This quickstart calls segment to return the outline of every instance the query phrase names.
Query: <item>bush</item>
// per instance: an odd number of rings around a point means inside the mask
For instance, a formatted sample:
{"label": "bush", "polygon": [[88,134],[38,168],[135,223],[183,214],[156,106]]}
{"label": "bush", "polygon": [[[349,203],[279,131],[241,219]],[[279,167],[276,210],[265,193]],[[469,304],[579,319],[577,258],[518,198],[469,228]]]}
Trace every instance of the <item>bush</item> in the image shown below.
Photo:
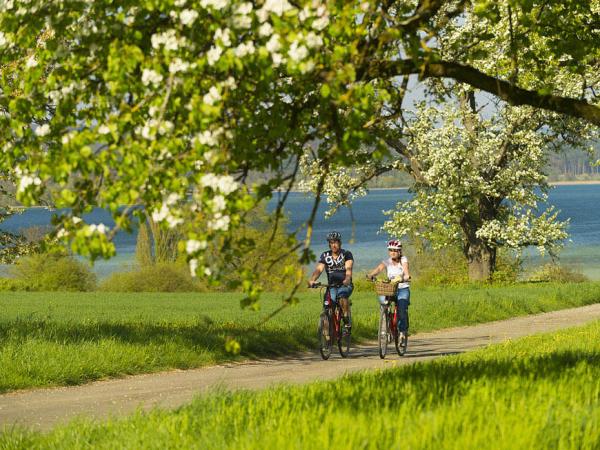
{"label": "bush", "polygon": [[570,268],[553,263],[549,263],[534,270],[525,280],[529,282],[574,282],[576,283],[588,281],[588,279],[585,275]]}
{"label": "bush", "polygon": [[201,285],[193,280],[186,265],[174,263],[158,263],[127,272],[114,273],[102,282],[99,289],[103,291],[118,292],[192,292],[204,290]]}
{"label": "bush", "polygon": [[460,249],[453,247],[448,247],[440,250],[425,249],[413,255],[408,255],[409,259],[411,276],[415,284],[422,285],[455,285],[469,283],[466,259]]}
{"label": "bush", "polygon": [[26,286],[25,290],[48,291],[90,291],[95,289],[96,285],[96,278],[89,266],[84,263],[77,260],[70,256],[51,254],[36,254],[29,256],[20,258],[10,270],[10,273],[21,286]]}
{"label": "bush", "polygon": [[23,281],[12,278],[0,278],[0,291],[33,291],[37,290],[35,285],[32,285]]}

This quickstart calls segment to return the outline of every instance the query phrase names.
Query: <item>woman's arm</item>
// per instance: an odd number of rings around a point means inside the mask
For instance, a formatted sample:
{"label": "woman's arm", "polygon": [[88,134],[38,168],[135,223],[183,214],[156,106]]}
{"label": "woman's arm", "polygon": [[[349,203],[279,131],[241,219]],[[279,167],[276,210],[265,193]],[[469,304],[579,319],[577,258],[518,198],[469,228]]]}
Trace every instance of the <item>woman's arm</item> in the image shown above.
{"label": "woman's arm", "polygon": [[370,272],[367,274],[367,278],[371,279],[384,270],[385,270],[385,265],[382,263],[379,264],[379,265]]}
{"label": "woman's arm", "polygon": [[403,276],[403,281],[409,281],[410,279],[409,264],[407,259],[405,257],[402,262]]}

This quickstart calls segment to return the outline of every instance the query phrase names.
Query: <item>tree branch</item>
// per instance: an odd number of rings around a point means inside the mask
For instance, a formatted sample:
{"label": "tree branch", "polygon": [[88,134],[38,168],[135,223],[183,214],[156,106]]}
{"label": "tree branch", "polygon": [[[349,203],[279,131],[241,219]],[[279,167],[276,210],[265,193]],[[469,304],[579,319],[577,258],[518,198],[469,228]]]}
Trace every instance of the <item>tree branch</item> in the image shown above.
{"label": "tree branch", "polygon": [[424,62],[421,66],[411,59],[390,61],[374,61],[367,70],[369,78],[386,78],[412,74],[419,74],[421,78],[450,78],[469,85],[481,90],[495,95],[513,106],[528,105],[582,119],[592,124],[600,125],[600,107],[591,104],[583,100],[554,95],[542,94],[534,91],[521,88],[499,78],[488,75],[472,67],[449,61]]}

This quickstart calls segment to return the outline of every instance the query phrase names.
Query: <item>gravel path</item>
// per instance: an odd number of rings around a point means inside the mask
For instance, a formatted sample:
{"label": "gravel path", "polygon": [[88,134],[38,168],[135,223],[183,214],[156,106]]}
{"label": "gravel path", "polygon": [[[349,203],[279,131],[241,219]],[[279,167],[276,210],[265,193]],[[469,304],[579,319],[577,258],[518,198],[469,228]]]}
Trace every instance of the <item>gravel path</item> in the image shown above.
{"label": "gravel path", "polygon": [[385,368],[425,361],[445,355],[460,353],[490,344],[541,332],[548,332],[600,320],[600,303],[588,306],[466,327],[449,329],[410,336],[408,354],[400,359],[394,352],[384,360],[379,359],[376,342],[352,348],[349,359],[342,359],[336,353],[327,361],[322,361],[319,355],[310,353],[284,359],[255,361],[243,363],[222,365],[192,370],[164,372],[96,382],[80,386],[22,391],[0,395],[0,429],[17,425],[45,430],[79,416],[101,419],[129,414],[138,408],[148,409],[154,406],[173,408],[188,402],[196,395],[212,388],[223,387],[230,389],[260,389],[277,383],[301,383],[338,377],[344,373],[377,368]]}

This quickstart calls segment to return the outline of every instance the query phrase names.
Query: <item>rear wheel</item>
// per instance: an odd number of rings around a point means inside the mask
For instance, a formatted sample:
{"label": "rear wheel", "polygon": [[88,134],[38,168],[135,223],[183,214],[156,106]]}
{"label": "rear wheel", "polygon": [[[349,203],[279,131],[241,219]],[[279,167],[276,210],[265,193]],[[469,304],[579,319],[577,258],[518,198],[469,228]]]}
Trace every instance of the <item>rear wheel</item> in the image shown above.
{"label": "rear wheel", "polygon": [[[338,346],[340,354],[343,358],[347,357],[349,353],[351,337],[351,329],[347,328],[342,318],[341,308],[340,306],[337,313],[339,322]],[[350,312],[348,318],[348,323],[350,323]]]}
{"label": "rear wheel", "polygon": [[328,318],[328,314],[324,311],[320,315],[318,330],[319,346],[319,350],[321,355],[324,360],[326,360],[330,357],[332,350],[332,320]]}
{"label": "rear wheel", "polygon": [[387,306],[381,306],[380,311],[379,327],[378,334],[379,354],[381,359],[385,358],[387,352],[388,340],[389,342],[388,335],[389,331],[388,326],[388,319]]}

